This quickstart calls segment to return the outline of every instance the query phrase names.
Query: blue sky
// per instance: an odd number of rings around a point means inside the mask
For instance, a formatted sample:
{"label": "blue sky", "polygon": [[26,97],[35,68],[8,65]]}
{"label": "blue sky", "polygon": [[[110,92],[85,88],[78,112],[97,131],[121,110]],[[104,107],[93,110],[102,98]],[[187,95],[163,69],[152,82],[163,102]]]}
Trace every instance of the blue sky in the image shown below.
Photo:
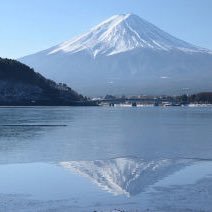
{"label": "blue sky", "polygon": [[0,0],[0,57],[5,57],[16,58],[42,50],[57,44],[81,33],[85,32],[93,26],[115,14],[128,13],[134,13],[147,20],[166,31],[179,38],[200,46],[212,49],[212,0]]}

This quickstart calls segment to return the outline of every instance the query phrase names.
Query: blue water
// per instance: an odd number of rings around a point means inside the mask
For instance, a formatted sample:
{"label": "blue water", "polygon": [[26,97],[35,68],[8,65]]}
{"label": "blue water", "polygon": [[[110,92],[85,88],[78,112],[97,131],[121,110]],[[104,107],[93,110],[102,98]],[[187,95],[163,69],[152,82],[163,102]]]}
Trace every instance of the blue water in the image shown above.
{"label": "blue water", "polygon": [[[0,211],[20,211],[46,211],[50,210],[63,211],[111,211],[117,209],[128,211],[149,209],[155,211],[183,210],[187,208],[192,210],[199,209],[212,210],[209,200],[212,198],[212,184],[210,180],[212,173],[212,107],[199,108],[177,107],[163,108],[159,107],[139,108],[84,107],[40,107],[16,108],[0,108]],[[171,185],[172,193],[181,194],[181,196],[173,195],[173,203],[177,200],[178,204],[167,203],[166,194]],[[193,204],[191,203],[192,199],[187,197],[193,190]],[[197,188],[204,191],[194,193]],[[152,198],[156,201],[152,205]],[[184,202],[178,200],[185,198]],[[192,188],[188,187],[190,182]],[[175,190],[180,189],[181,193]],[[202,198],[202,194],[207,195]],[[162,200],[157,202],[158,198]]]}

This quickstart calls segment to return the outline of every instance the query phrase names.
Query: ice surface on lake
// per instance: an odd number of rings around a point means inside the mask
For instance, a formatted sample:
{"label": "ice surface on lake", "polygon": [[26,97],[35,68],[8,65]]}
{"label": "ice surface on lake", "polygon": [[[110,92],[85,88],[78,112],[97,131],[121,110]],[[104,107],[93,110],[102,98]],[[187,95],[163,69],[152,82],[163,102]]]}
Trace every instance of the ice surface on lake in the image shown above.
{"label": "ice surface on lake", "polygon": [[140,157],[144,159],[173,158],[211,158],[212,116],[211,108],[159,108],[155,107],[141,108],[113,108],[91,107],[87,108],[65,107],[42,107],[38,108],[1,108],[0,111],[0,163],[44,162],[54,162],[84,160],[95,160],[129,156]]}

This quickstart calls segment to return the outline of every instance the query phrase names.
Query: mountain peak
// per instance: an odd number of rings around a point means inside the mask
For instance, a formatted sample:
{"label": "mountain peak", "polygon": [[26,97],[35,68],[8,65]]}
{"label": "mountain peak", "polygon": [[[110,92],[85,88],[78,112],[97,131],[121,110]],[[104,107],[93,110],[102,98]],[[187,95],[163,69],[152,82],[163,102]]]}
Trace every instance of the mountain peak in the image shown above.
{"label": "mountain peak", "polygon": [[[117,21],[121,21],[119,22],[126,20],[130,18],[140,18],[140,17],[132,13],[127,13],[125,14],[120,14],[111,16],[109,19],[107,19],[104,21],[102,23],[109,21],[116,20]],[[101,23],[99,24],[101,25]]]}
{"label": "mountain peak", "polygon": [[132,20],[137,21],[135,20],[140,21],[138,20],[142,21],[142,19],[138,16],[132,13],[126,13],[128,14],[123,14],[115,15],[109,18],[92,28],[91,30],[95,30],[100,28],[105,27],[107,26],[108,28],[109,29],[124,23],[126,21]]}
{"label": "mountain peak", "polygon": [[50,49],[47,54],[49,55],[57,53],[73,53],[85,51],[93,57],[104,55],[109,56],[139,48],[141,49],[143,48],[147,49],[148,48],[155,50],[161,50],[166,51],[173,50],[177,50],[190,52],[207,51],[185,42],[170,35],[147,21],[132,13],[122,14],[113,16],[94,27],[88,32],[78,37],[65,42],[57,46]]}

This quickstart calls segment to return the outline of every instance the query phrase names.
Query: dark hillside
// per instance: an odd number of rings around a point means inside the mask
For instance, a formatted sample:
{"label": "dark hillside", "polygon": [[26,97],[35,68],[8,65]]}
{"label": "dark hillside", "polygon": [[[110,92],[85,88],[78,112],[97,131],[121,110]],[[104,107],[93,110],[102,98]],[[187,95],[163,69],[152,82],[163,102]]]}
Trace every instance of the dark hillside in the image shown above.
{"label": "dark hillside", "polygon": [[51,80],[47,79],[38,73],[37,73],[31,68],[15,60],[8,59],[4,59],[0,58],[0,105],[85,105],[89,104],[86,98],[76,92],[62,83],[58,84]]}

